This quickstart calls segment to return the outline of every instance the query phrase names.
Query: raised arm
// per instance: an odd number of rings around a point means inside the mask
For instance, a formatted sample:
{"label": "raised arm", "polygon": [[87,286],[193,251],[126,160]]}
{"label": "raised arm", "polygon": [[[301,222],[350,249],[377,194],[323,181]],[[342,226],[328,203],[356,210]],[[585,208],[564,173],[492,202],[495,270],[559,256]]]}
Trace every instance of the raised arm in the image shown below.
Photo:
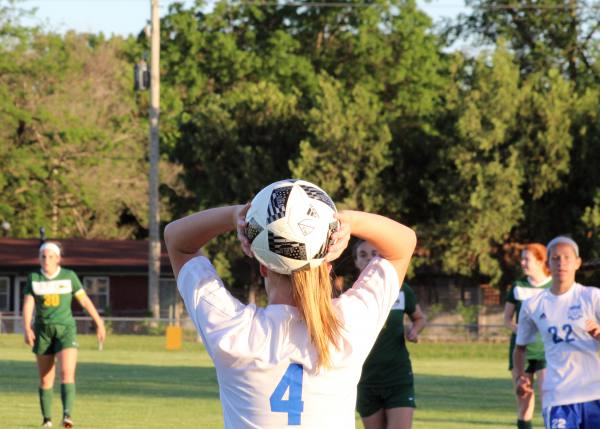
{"label": "raised arm", "polygon": [[334,260],[347,245],[350,234],[368,242],[375,247],[381,257],[388,260],[393,265],[397,272],[400,284],[402,283],[416,245],[416,234],[412,229],[389,218],[375,214],[358,211],[343,210],[337,214],[341,227],[331,236],[334,243],[330,248],[328,260]]}
{"label": "raised arm", "polygon": [[164,238],[175,277],[177,278],[180,270],[186,262],[199,254],[199,249],[212,239],[223,233],[230,231],[235,230],[241,213],[249,207],[248,205],[234,205],[208,209],[169,223],[164,230]]}

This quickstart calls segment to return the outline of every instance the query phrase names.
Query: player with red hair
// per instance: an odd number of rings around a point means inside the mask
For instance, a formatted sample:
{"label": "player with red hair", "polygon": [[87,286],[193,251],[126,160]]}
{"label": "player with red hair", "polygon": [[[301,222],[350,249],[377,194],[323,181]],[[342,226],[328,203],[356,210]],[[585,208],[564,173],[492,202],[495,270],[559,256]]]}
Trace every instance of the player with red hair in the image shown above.
{"label": "player with red hair", "polygon": [[[551,286],[551,279],[547,263],[547,254],[545,246],[539,243],[529,243],[524,246],[521,252],[520,264],[525,276],[514,282],[507,295],[504,313],[504,323],[512,332],[510,341],[509,360],[509,370],[513,371],[513,355],[519,319],[519,312],[523,302]],[[532,383],[537,377],[538,389],[541,398],[541,386],[544,380],[546,363],[544,356],[544,349],[540,334],[538,334],[534,343],[528,345],[527,362],[525,373]],[[517,396],[517,429],[531,429],[535,402],[534,391],[527,395]],[[513,373],[513,381],[516,378]]]}

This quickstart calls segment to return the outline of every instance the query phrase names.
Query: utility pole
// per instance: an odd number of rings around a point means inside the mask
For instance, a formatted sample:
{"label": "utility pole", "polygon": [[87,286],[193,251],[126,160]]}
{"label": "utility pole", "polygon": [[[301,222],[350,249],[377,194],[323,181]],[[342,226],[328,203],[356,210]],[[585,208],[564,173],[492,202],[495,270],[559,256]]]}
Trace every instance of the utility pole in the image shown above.
{"label": "utility pole", "polygon": [[159,173],[158,169],[159,159],[159,107],[160,79],[159,75],[160,35],[159,0],[151,0],[151,56],[150,79],[150,107],[149,111],[150,127],[149,156],[150,167],[149,178],[149,249],[148,272],[148,305],[154,319],[158,319],[160,315],[159,294],[160,266],[161,246],[159,228]]}

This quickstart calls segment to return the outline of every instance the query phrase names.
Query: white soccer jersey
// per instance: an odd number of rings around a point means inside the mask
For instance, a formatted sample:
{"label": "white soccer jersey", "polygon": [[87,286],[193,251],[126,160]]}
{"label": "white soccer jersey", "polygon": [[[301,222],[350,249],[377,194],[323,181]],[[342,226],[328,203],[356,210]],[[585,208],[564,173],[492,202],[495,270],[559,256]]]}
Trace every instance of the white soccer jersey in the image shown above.
{"label": "white soccer jersey", "polygon": [[547,364],[547,371],[542,388],[544,407],[577,403],[600,399],[600,359],[598,355],[599,343],[585,329],[586,320],[600,321],[600,289],[585,286],[575,283],[568,292],[556,296],[547,289],[523,303],[520,313],[516,344],[525,345],[533,341],[538,330],[542,336]]}
{"label": "white soccer jersey", "polygon": [[242,304],[227,291],[210,262],[205,257],[196,257],[185,264],[176,280],[189,314],[202,338],[216,368],[226,429],[270,429],[294,426],[305,428],[355,428],[356,387],[361,373],[361,368],[399,293],[400,284],[394,267],[385,259],[375,258],[362,273],[352,288],[333,301],[343,326],[339,350],[332,349],[332,368],[315,372],[316,352],[309,339],[305,325],[295,307],[284,305],[270,305],[265,308]]}
{"label": "white soccer jersey", "polygon": [[528,280],[529,287],[522,286],[523,282],[519,282],[514,288],[513,292],[515,300],[520,301],[524,301],[533,297],[537,295],[542,292],[551,280],[550,276],[545,279],[538,285],[534,285]]}

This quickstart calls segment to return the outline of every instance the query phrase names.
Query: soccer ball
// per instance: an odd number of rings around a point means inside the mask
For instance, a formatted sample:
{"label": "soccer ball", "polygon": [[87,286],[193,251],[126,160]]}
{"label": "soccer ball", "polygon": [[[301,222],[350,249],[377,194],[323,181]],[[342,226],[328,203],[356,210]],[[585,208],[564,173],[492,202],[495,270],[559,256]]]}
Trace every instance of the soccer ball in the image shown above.
{"label": "soccer ball", "polygon": [[322,263],[327,252],[331,234],[336,230],[338,223],[334,216],[337,210],[332,200],[321,188],[307,181],[287,179],[270,184],[262,189],[253,199],[246,217],[247,225],[246,234],[251,244],[252,253],[258,261],[269,269],[281,274],[291,274],[293,271],[317,267]]}

